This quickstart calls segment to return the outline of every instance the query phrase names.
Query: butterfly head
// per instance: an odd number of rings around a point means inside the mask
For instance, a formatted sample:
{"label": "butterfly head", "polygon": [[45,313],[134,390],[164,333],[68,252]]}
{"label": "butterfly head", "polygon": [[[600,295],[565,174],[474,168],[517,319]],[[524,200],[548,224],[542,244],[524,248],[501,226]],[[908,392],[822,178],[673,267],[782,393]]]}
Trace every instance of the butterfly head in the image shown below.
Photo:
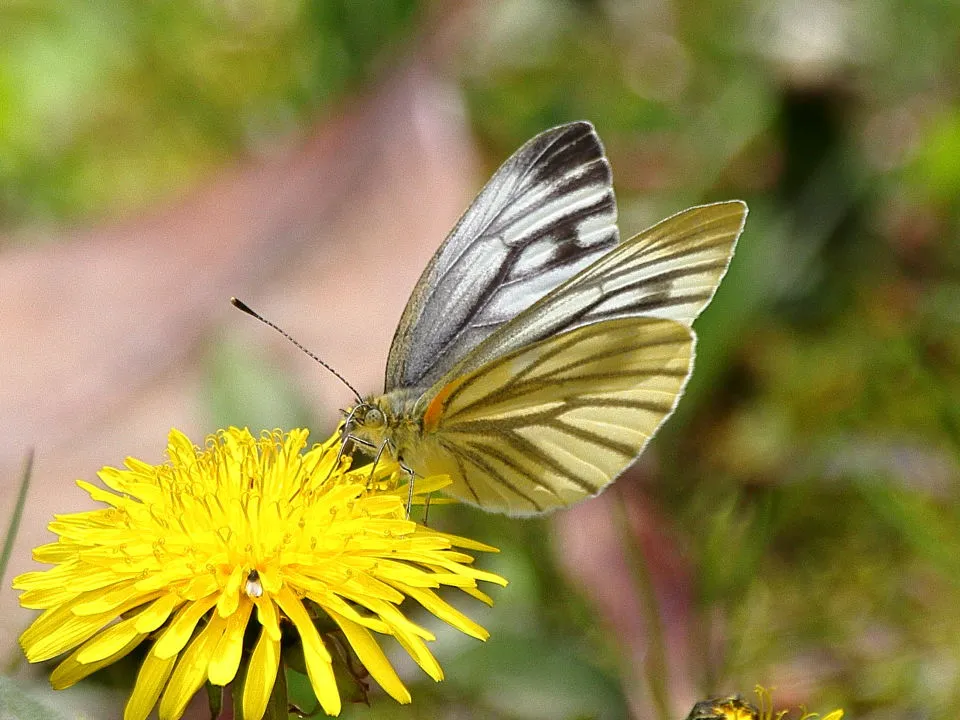
{"label": "butterfly head", "polygon": [[368,397],[352,408],[344,411],[346,416],[342,431],[344,435],[348,435],[363,444],[373,447],[379,447],[389,438],[392,414],[388,405],[384,401],[384,397]]}
{"label": "butterfly head", "polygon": [[386,442],[392,448],[406,448],[418,433],[419,425],[410,411],[416,398],[414,393],[406,391],[394,391],[383,395],[368,397],[346,412],[346,418],[342,432],[371,447],[379,448]]}

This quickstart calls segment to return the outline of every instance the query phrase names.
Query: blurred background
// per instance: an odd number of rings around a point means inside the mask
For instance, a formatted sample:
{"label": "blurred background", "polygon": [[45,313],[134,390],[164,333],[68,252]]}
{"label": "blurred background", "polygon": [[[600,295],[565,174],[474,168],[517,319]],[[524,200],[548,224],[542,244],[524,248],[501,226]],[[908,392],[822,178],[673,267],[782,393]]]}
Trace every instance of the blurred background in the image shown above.
{"label": "blurred background", "polygon": [[371,707],[347,706],[346,718],[681,718],[702,697],[772,687],[780,707],[800,703],[869,720],[957,718],[960,709],[960,3],[940,0],[721,0],[715,3],[542,0],[487,2],[304,0],[58,0],[14,0],[0,6],[0,421],[0,504],[7,524],[27,448],[37,449],[34,481],[0,599],[0,656],[6,669],[67,717],[110,717],[129,691],[130,668],[105,670],[77,688],[55,694],[46,688],[46,669],[26,667],[15,641],[35,613],[19,609],[9,579],[32,566],[29,549],[46,541],[52,513],[81,510],[87,497],[72,483],[130,455],[160,463],[170,426],[198,441],[221,426],[310,427],[317,441],[329,435],[350,394],[310,359],[228,305],[231,294],[243,298],[348,376],[364,392],[380,390],[389,340],[415,279],[473,195],[507,155],[540,130],[577,118],[594,122],[612,161],[624,237],[692,204],[738,197],[752,209],[733,265],[711,308],[700,318],[697,370],[680,408],[635,468],[598,499],[542,520],[512,521],[467,509],[435,508],[430,523],[501,547],[481,564],[511,579],[492,609],[465,605],[493,634],[486,645],[443,630],[434,646],[448,679],[437,685],[401,661],[415,703],[402,708],[375,690]]}

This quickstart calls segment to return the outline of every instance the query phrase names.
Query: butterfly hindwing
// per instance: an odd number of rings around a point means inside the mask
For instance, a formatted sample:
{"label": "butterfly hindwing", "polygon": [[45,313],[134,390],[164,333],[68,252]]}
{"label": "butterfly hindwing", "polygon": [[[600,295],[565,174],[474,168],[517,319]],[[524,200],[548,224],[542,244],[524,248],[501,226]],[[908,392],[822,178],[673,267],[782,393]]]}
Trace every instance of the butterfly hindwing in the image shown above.
{"label": "butterfly hindwing", "polygon": [[408,450],[408,461],[423,474],[449,474],[454,483],[444,491],[467,502],[516,515],[536,514],[567,505],[600,492],[631,464],[676,404],[691,370],[695,338],[692,330],[675,320],[652,318],[624,318],[586,325],[516,350],[450,382],[436,393],[424,412],[424,442]]}
{"label": "butterfly hindwing", "polygon": [[397,388],[430,387],[464,356],[504,324],[593,261],[617,245],[616,208],[609,165],[593,126],[586,122],[575,122],[549,130],[532,139],[506,161],[483,189],[434,256],[420,278],[405,309],[391,345],[385,380],[385,391]]}

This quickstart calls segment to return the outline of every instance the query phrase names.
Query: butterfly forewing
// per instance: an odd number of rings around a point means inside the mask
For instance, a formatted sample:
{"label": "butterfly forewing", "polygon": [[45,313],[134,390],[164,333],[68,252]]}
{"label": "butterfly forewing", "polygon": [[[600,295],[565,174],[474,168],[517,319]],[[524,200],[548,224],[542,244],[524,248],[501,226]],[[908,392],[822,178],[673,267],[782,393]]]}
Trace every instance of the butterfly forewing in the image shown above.
{"label": "butterfly forewing", "polygon": [[694,336],[692,330],[673,320],[645,318],[624,318],[581,327],[522,348],[497,359],[441,388],[425,412],[425,442],[408,450],[408,460],[423,473],[450,474],[454,484],[446,491],[469,503],[517,515],[534,514],[564,506],[598,493],[630,465],[674,407],[692,367]]}
{"label": "butterfly forewing", "polygon": [[594,129],[588,122],[577,122],[551,129],[532,139],[505,162],[474,201],[425,269],[404,311],[390,348],[384,389],[430,387],[471,350],[523,310],[618,244],[616,209],[609,165]]}
{"label": "butterfly forewing", "polygon": [[500,328],[453,368],[444,381],[452,379],[517,348],[577,327],[621,317],[658,317],[677,320],[688,327],[710,301],[728,266],[747,214],[746,205],[738,200],[689,208],[620,244]]}
{"label": "butterfly forewing", "polygon": [[565,294],[568,299],[574,293],[583,294],[585,310],[577,322],[588,323],[626,314],[675,319],[689,326],[709,303],[727,269],[746,218],[747,208],[742,201],[730,201],[690,208],[672,216],[627,241],[617,250],[606,255],[570,282]]}

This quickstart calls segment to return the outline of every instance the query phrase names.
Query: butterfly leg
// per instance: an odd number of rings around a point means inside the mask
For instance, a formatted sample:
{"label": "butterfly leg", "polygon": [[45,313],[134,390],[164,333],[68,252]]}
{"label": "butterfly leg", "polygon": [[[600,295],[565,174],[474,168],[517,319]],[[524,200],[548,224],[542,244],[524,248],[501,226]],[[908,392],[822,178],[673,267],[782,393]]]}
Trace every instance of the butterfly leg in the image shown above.
{"label": "butterfly leg", "polygon": [[328,481],[332,475],[334,471],[340,467],[342,458],[345,453],[346,446],[350,439],[350,436],[344,436],[342,440],[334,463],[332,464],[325,481]]}
{"label": "butterfly leg", "polygon": [[371,466],[370,473],[367,482],[367,489],[369,490],[371,484],[377,467],[383,454],[387,447],[388,443],[384,441],[378,448]]}
{"label": "butterfly leg", "polygon": [[427,493],[425,499],[425,505],[423,519],[423,524],[425,527],[428,526],[428,517],[430,505],[430,501],[433,493]]}
{"label": "butterfly leg", "polygon": [[337,456],[334,463],[328,473],[326,480],[329,480],[335,469],[339,468],[342,457],[346,452],[347,444],[352,441],[356,445],[372,449],[377,449],[376,445],[360,439],[354,436],[348,434],[343,436]]}
{"label": "butterfly leg", "polygon": [[408,496],[406,506],[406,515],[408,519],[410,517],[414,494],[414,486],[415,474],[412,468],[408,467],[400,458],[399,462],[401,469],[405,471],[408,475]]}
{"label": "butterfly leg", "polygon": [[326,480],[329,480],[335,469],[339,468],[341,460],[346,451],[348,443],[352,440],[355,445],[360,445],[374,447],[373,445],[360,440],[350,433],[350,429],[355,415],[360,406],[359,405],[350,411],[339,429],[341,437],[341,442],[335,462],[328,473]]}

